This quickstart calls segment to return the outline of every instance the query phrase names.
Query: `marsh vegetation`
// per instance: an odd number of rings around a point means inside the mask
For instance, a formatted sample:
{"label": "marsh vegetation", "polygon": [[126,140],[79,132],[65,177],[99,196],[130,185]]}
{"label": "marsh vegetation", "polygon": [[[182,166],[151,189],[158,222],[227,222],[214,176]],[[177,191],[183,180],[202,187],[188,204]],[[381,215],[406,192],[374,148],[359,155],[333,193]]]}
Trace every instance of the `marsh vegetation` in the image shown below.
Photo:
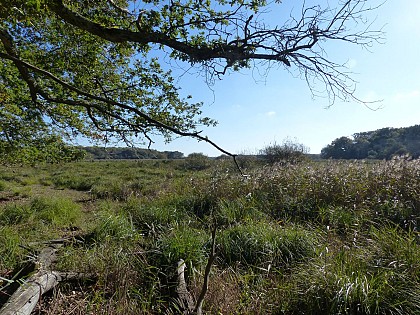
{"label": "marsh vegetation", "polygon": [[258,161],[247,161],[246,176],[240,176],[231,160],[207,160],[204,167],[193,167],[194,159],[186,160],[77,162],[59,165],[39,165],[35,167],[2,167],[0,174],[0,275],[1,304],[5,301],[8,287],[21,280],[19,273],[27,260],[48,240],[66,238],[71,240],[58,251],[58,260],[53,268],[60,271],[74,271],[94,275],[96,279],[61,284],[43,298],[38,307],[39,314],[144,314],[177,313],[174,291],[177,261],[185,260],[187,288],[197,297],[201,289],[204,271],[211,250],[212,230],[216,226],[216,257],[211,270],[208,290],[204,303],[204,313],[213,314],[420,314],[420,239],[418,235],[420,211],[420,160],[396,159],[389,161],[302,161],[298,163],[265,165]]}

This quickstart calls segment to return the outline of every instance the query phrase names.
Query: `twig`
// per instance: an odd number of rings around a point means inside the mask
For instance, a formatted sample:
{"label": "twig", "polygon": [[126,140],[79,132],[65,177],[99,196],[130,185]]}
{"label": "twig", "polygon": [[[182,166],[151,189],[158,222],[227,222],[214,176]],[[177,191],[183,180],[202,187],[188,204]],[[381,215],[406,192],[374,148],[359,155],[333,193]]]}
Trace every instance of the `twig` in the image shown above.
{"label": "twig", "polygon": [[216,237],[217,225],[215,224],[213,229],[212,232],[212,245],[211,252],[209,256],[205,270],[203,286],[197,301],[196,306],[194,311],[197,315],[201,315],[202,313],[202,307],[204,300],[206,294],[208,289],[208,285],[211,268],[216,257],[217,256],[216,251]]}

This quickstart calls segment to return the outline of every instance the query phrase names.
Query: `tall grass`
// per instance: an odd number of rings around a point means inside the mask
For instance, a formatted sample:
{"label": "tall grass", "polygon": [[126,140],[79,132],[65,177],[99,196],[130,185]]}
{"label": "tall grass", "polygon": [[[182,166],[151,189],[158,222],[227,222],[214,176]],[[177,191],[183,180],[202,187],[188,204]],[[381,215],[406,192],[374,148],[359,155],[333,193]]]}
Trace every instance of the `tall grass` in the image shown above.
{"label": "tall grass", "polygon": [[228,161],[206,160],[206,168],[201,170],[188,169],[178,162],[148,161],[80,162],[48,168],[5,170],[0,177],[6,189],[38,189],[37,185],[52,185],[48,192],[78,190],[85,198],[64,197],[57,195],[29,197],[17,195],[0,207],[0,276],[5,276],[24,259],[25,251],[20,245],[71,234],[74,229],[86,243],[76,242],[62,249],[57,269],[97,274],[98,279],[94,287],[89,288],[81,300],[79,312],[104,313],[150,314],[175,312],[172,303],[176,264],[181,259],[185,260],[188,286],[196,293],[201,289],[203,270],[210,252],[211,228],[216,226],[217,257],[210,275],[210,285],[203,309],[212,314],[420,314],[420,239],[418,234],[420,215],[420,160],[395,159],[391,161],[328,161],[262,166],[260,161],[247,163],[247,176],[241,176]]}
{"label": "tall grass", "polygon": [[312,233],[304,229],[297,226],[289,226],[285,227],[273,225],[268,222],[261,221],[259,222],[248,222],[242,225],[235,226],[225,230],[220,237],[221,248],[220,253],[224,262],[230,265],[235,264],[240,264],[246,267],[257,267],[263,269],[277,268],[307,259],[311,257],[315,254],[316,239]]}
{"label": "tall grass", "polygon": [[289,289],[289,286],[279,287],[281,305],[278,308],[287,310],[286,314],[382,314],[418,314],[420,310],[419,257],[419,245],[415,243],[414,235],[392,227],[373,229],[365,240],[370,246],[362,246],[358,244],[352,247],[333,247],[328,244],[318,257],[314,259],[304,268],[299,268],[297,272],[290,277],[287,281],[294,283],[294,292],[285,294],[285,289]]}

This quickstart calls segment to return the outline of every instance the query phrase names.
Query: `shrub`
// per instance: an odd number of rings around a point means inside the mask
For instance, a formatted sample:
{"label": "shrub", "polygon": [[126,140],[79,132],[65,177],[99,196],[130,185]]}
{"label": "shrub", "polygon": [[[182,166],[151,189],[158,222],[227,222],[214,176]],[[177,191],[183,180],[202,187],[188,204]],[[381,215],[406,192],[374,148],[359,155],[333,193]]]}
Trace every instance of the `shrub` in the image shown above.
{"label": "shrub", "polygon": [[210,161],[208,157],[202,153],[191,153],[185,158],[184,163],[184,168],[188,170],[192,170],[197,171],[206,169],[210,167]]}
{"label": "shrub", "polygon": [[280,163],[295,164],[303,161],[306,159],[305,155],[309,152],[308,148],[302,144],[289,140],[285,140],[281,145],[276,143],[271,144],[260,150],[260,154],[269,164]]}

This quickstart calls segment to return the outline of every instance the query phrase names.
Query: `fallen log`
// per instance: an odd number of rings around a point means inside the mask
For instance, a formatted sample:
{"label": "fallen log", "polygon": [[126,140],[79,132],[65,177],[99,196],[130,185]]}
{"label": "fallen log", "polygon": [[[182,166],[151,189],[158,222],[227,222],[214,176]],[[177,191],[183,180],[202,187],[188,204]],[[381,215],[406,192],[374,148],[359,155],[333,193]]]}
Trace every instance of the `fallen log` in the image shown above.
{"label": "fallen log", "polygon": [[42,249],[35,262],[36,268],[37,271],[28,278],[23,283],[12,295],[0,310],[0,315],[30,315],[39,301],[42,295],[57,286],[60,282],[65,281],[91,278],[88,275],[80,273],[69,272],[71,273],[52,271],[50,269],[52,264],[56,259],[56,252],[61,245],[59,244],[54,244]]}
{"label": "fallen log", "polygon": [[37,273],[29,278],[24,284],[20,286],[17,290],[6,303],[3,307],[0,312],[1,315],[29,315],[33,310],[37,304],[41,296],[46,292],[50,290],[58,284],[62,279],[61,275],[56,272],[47,272],[43,273]]}

